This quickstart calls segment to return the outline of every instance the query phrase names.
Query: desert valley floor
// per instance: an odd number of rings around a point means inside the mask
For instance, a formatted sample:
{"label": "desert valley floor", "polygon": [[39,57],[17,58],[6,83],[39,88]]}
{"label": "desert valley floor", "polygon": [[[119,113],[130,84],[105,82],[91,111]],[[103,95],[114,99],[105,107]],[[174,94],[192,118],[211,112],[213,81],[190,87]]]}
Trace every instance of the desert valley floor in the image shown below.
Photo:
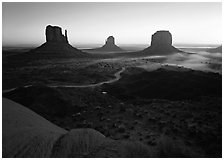
{"label": "desert valley floor", "polygon": [[152,56],[137,58],[127,58],[123,57],[115,58],[76,58],[34,59],[30,60],[15,58],[3,55],[3,97],[14,101],[30,109],[56,125],[68,131],[77,128],[91,128],[114,140],[119,140],[136,141],[156,150],[155,157],[220,157],[222,149],[222,134],[221,130],[222,126],[221,73],[221,57],[215,55],[205,54],[180,54],[178,53],[173,56]]}

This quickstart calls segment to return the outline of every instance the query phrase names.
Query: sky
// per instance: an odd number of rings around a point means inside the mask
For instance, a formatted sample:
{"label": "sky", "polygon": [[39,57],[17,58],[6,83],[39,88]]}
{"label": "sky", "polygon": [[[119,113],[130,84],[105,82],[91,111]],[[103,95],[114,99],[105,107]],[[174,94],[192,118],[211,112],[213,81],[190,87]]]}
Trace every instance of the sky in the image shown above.
{"label": "sky", "polygon": [[50,24],[62,27],[62,30],[68,29],[68,37],[70,44],[104,44],[106,38],[111,35],[115,37],[115,43],[119,45],[130,44],[151,44],[151,35],[159,30],[169,30],[172,35],[174,44],[221,44],[222,40],[222,4],[219,2],[196,2],[198,3],[190,2],[140,2],[142,3],[134,2],[116,2],[118,3],[106,2],[102,3],[98,2],[41,2],[2,2],[2,40],[3,46],[11,46],[28,45],[37,46],[45,42],[45,27]]}

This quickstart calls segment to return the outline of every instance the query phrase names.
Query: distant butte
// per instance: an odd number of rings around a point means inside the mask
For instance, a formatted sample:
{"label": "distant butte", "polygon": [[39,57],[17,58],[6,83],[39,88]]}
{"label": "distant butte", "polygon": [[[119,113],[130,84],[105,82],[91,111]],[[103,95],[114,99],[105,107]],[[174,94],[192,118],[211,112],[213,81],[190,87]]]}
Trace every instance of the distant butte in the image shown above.
{"label": "distant butte", "polygon": [[85,54],[85,53],[70,45],[68,41],[67,32],[67,30],[65,30],[65,35],[62,34],[62,29],[60,28],[61,27],[48,25],[45,30],[46,42],[40,46],[30,51],[32,53],[39,53],[50,54],[59,55],[57,54],[66,55],[72,55],[76,54],[77,55],[81,55]]}
{"label": "distant butte", "polygon": [[150,55],[165,55],[177,52],[183,52],[172,46],[172,36],[170,32],[169,31],[161,30],[162,31],[158,31],[152,35],[151,42],[151,46],[147,48],[140,52],[147,53]]}
{"label": "distant butte", "polygon": [[122,49],[115,44],[115,38],[113,36],[109,36],[106,40],[105,43],[105,45],[101,46],[103,47],[92,49],[89,50],[93,51],[108,52],[118,52],[123,51]]}

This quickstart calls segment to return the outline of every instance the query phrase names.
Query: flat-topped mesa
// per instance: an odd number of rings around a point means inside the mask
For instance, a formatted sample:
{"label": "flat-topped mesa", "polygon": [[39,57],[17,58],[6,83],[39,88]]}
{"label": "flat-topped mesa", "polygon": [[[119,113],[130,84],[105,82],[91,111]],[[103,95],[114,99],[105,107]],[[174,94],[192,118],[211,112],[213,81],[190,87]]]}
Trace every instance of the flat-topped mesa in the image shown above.
{"label": "flat-topped mesa", "polygon": [[150,54],[155,54],[153,55],[162,54],[168,54],[176,52],[182,52],[173,46],[172,45],[172,35],[169,31],[163,30],[160,31],[158,31],[152,35],[151,40],[151,46],[147,48],[144,50],[142,51],[144,52],[148,52]]}
{"label": "flat-topped mesa", "polygon": [[60,27],[56,26],[54,26],[48,25],[46,28],[45,32],[46,38],[46,42],[59,42],[68,43],[67,32],[67,30],[65,30],[65,35],[62,34],[62,29]]}
{"label": "flat-topped mesa", "polygon": [[163,47],[168,47],[172,46],[172,36],[170,32],[168,31],[158,31],[152,35],[151,42],[151,46],[154,47],[160,47],[165,46]]}

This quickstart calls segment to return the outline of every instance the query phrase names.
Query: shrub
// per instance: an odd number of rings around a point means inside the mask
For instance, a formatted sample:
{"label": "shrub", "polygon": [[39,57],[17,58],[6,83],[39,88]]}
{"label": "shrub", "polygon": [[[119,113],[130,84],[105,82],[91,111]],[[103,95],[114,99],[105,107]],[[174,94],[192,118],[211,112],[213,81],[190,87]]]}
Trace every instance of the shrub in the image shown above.
{"label": "shrub", "polygon": [[163,135],[162,135],[158,141],[158,143],[156,147],[155,148],[156,154],[155,156],[159,158],[168,158],[166,157],[173,158],[188,158],[199,157],[203,157],[203,155],[202,153],[198,151],[198,152],[195,151],[191,148],[185,145],[183,141],[181,140],[175,140],[170,137]]}

